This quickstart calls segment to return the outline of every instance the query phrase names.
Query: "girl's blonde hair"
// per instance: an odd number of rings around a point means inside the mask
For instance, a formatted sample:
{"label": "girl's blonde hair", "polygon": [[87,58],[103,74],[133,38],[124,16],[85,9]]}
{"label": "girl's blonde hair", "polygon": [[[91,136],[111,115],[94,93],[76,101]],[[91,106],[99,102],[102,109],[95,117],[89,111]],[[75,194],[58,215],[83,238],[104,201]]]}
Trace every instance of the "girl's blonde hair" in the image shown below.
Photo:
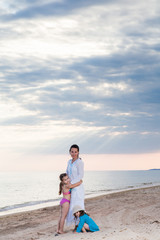
{"label": "girl's blonde hair", "polygon": [[60,178],[59,191],[59,195],[61,195],[63,188],[63,182],[62,182],[64,177],[68,176],[67,175],[67,173],[62,173],[61,175],[60,173],[59,180]]}

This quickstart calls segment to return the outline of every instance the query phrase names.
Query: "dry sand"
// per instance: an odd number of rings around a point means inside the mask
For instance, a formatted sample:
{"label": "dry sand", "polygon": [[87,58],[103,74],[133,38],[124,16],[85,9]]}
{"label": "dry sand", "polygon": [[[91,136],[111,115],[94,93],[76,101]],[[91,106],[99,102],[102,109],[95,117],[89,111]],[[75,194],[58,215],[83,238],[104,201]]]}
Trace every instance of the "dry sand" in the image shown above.
{"label": "dry sand", "polygon": [[89,239],[128,240],[160,240],[160,185],[155,187],[152,187],[127,191],[105,195],[85,200],[86,210],[99,226],[101,231],[93,233],[85,233],[73,234],[71,228],[65,228],[66,234],[60,235],[57,237],[54,236],[56,229],[59,216],[60,206],[49,207],[37,210],[15,214],[7,215],[0,218],[0,240],[45,240],[60,239],[64,240],[77,239]]}

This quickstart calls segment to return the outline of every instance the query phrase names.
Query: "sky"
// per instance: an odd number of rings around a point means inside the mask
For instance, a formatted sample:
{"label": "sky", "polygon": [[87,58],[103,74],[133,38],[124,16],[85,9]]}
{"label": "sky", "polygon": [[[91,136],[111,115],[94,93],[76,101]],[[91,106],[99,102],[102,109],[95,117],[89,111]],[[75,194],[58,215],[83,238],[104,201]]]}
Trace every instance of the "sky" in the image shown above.
{"label": "sky", "polygon": [[68,151],[71,145],[75,143],[80,146],[80,152],[84,160],[86,170],[114,170],[160,168],[160,78],[160,2],[156,0],[97,0],[33,0],[1,0],[0,7],[0,134],[0,170],[4,171],[21,170],[57,170],[65,169],[69,156]]}

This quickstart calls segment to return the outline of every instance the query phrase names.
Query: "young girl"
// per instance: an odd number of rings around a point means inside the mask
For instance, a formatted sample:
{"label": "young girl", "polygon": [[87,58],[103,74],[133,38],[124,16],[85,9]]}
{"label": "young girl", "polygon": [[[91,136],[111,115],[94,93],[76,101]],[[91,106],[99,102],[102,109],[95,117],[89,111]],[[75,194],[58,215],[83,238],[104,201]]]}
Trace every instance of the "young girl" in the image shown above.
{"label": "young girl", "polygon": [[93,220],[81,207],[77,205],[78,206],[75,206],[73,210],[73,214],[75,217],[75,221],[78,217],[79,219],[79,223],[76,229],[75,233],[86,232],[90,231],[91,232],[99,231],[99,227],[97,225]]}
{"label": "young girl", "polygon": [[76,187],[80,185],[82,182],[82,180],[74,184],[71,184],[68,175],[65,173],[61,173],[59,177],[60,179],[59,190],[59,194],[60,196],[62,192],[63,193],[63,197],[60,202],[61,210],[61,212],[58,224],[57,233],[54,235],[58,236],[58,234],[62,234],[64,233],[63,230],[64,224],[67,214],[69,210],[69,207],[71,195],[71,189]]}

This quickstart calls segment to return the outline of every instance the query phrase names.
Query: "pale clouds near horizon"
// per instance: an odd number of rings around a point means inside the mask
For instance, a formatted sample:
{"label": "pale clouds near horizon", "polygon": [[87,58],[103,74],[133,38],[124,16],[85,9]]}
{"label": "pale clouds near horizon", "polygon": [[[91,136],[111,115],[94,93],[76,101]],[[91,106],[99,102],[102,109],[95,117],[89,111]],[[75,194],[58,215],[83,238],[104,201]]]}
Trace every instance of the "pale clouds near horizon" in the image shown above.
{"label": "pale clouds near horizon", "polygon": [[1,57],[0,62],[0,108],[1,152],[4,156],[8,149],[11,154],[24,154],[30,156],[39,153],[43,155],[60,153],[65,154],[72,143],[79,144],[83,153],[124,154],[158,152],[160,148],[160,83],[159,79],[160,73],[160,47],[159,43],[160,35],[160,19],[159,15],[160,5],[159,1],[128,1],[86,0],[78,1],[72,0],[60,1],[33,1],[27,0],[11,2],[6,0],[1,2],[0,9],[0,37],[1,41],[0,48]]}

